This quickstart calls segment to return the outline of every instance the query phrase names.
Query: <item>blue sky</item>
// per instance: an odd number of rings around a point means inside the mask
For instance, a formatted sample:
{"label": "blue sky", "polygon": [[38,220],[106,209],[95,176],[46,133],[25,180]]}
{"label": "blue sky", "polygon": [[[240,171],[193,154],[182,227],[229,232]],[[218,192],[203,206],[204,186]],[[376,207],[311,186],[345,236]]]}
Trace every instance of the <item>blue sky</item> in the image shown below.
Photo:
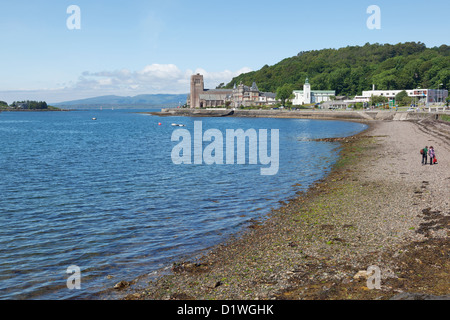
{"label": "blue sky", "polygon": [[[229,0],[225,1],[147,0],[18,0],[12,1],[0,0],[0,99],[10,103],[15,100],[32,99],[56,102],[112,94],[126,96],[149,93],[187,93],[189,89],[189,76],[197,71],[205,75],[206,86],[212,88],[222,82],[228,82],[239,73],[259,69],[266,64],[272,65],[301,51],[335,48],[368,43],[395,43],[419,40],[430,47],[448,43],[450,31],[450,0],[417,1],[413,0],[379,0],[303,1]],[[369,5],[377,5],[381,10],[381,29],[369,29],[366,23],[371,15],[366,12]],[[80,30],[68,30],[66,22],[71,15],[66,12],[70,4],[80,7]]]}

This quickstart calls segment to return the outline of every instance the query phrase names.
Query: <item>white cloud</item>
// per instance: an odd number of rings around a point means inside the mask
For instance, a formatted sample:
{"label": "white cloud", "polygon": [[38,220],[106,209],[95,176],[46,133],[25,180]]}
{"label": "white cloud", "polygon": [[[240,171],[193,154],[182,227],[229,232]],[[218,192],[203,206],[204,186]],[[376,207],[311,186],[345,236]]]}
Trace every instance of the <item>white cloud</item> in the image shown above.
{"label": "white cloud", "polygon": [[125,69],[114,71],[105,71],[92,73],[88,72],[84,72],[74,87],[81,89],[91,89],[115,92],[128,92],[128,94],[155,93],[187,93],[189,89],[190,78],[192,74],[200,73],[204,75],[206,85],[212,88],[222,83],[228,83],[234,77],[246,72],[250,72],[252,70],[246,67],[234,72],[228,70],[217,72],[209,72],[204,69],[199,68],[194,71],[190,70],[183,71],[173,64],[154,64],[145,66],[142,70],[132,71]]}
{"label": "white cloud", "polygon": [[76,82],[63,88],[27,91],[18,91],[0,92],[0,100],[4,99],[10,103],[15,100],[33,99],[40,100],[45,100],[49,102],[58,102],[105,95],[132,96],[142,94],[169,93],[173,94],[188,93],[190,89],[189,85],[191,75],[199,73],[204,75],[205,83],[205,88],[214,88],[221,83],[227,83],[240,74],[253,71],[246,67],[240,69],[236,71],[227,70],[210,72],[202,68],[198,68],[194,71],[189,69],[183,71],[173,64],[152,64],[146,66],[140,70],[136,71],[125,69],[110,71],[91,72],[87,71],[82,73]]}

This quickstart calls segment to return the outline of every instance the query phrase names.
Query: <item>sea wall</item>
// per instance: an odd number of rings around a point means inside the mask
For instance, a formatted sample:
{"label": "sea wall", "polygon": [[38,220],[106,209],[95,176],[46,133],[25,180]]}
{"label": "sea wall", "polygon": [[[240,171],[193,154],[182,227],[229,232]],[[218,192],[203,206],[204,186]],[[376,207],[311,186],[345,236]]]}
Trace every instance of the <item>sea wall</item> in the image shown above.
{"label": "sea wall", "polygon": [[366,120],[364,121],[381,120],[402,121],[409,120],[414,121],[426,119],[436,119],[442,114],[450,114],[446,112],[398,112],[386,110],[380,111],[346,111],[318,110],[242,110],[238,109],[234,110],[228,109],[176,109],[169,108],[163,109],[159,112],[153,112],[150,114],[161,116],[178,116],[201,117],[259,117],[282,118],[318,119],[329,120]]}

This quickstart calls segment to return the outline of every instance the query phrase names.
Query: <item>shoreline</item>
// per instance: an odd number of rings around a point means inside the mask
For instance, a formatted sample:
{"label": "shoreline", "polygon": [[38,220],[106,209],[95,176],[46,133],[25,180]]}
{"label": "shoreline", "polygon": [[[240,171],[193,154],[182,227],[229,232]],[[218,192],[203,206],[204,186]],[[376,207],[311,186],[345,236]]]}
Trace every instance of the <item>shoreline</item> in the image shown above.
{"label": "shoreline", "polygon": [[[388,299],[402,293],[415,292],[437,295],[449,295],[448,233],[449,225],[449,204],[444,200],[449,194],[447,177],[443,173],[448,172],[450,148],[447,140],[437,135],[429,136],[416,122],[402,121],[368,121],[369,129],[354,136],[342,139],[340,158],[329,175],[314,185],[304,194],[300,194],[281,207],[272,211],[263,223],[257,223],[228,241],[211,249],[195,261],[187,261],[174,264],[170,273],[151,281],[145,289],[129,287],[124,292],[126,300],[199,300],[216,299],[220,300],[289,299],[297,300],[360,299]],[[426,141],[431,137],[442,160],[437,166],[421,167],[418,152],[414,149],[413,160],[406,159],[404,153],[398,154],[395,159],[400,158],[391,169],[391,164],[385,164],[383,155],[389,151],[385,144],[396,143],[399,129],[412,139],[404,148],[409,148],[418,141],[412,133],[420,135],[421,140]],[[368,290],[364,277],[355,277],[372,265],[377,265],[381,270],[381,290]],[[424,170],[436,169],[432,176],[440,183],[431,183],[420,176],[415,178],[408,170],[417,171],[417,167]],[[401,163],[408,160],[408,167]],[[388,155],[385,160],[393,160]]]}
{"label": "shoreline", "polygon": [[67,109],[60,109],[56,110],[44,109],[26,109],[22,110],[0,110],[0,112],[66,112],[71,111],[73,110]]}
{"label": "shoreline", "polygon": [[309,110],[305,109],[297,110],[252,110],[230,109],[174,109],[164,108],[159,112],[142,112],[142,113],[156,116],[165,117],[177,116],[186,117],[233,117],[264,118],[290,118],[307,119],[330,120],[363,121],[372,121],[376,120],[389,121],[393,120],[404,121],[417,121],[430,119],[435,120],[441,119],[443,115],[449,115],[450,111],[418,112],[412,112],[385,110]]}

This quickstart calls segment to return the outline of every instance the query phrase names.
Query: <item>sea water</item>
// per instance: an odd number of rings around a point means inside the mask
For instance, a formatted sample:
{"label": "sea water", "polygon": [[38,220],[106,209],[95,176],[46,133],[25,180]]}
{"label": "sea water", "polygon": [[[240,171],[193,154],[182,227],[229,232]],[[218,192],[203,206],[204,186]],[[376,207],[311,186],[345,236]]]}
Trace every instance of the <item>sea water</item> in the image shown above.
{"label": "sea water", "polygon": [[[62,112],[0,112],[0,299],[91,299],[121,280],[131,281],[140,275],[150,274],[171,265],[175,261],[193,256],[212,246],[219,244],[257,220],[263,219],[273,209],[299,192],[306,191],[311,184],[327,175],[338,156],[340,144],[312,141],[317,138],[349,136],[364,130],[366,125],[352,122],[287,119],[222,117],[217,118],[159,117],[126,110],[93,110]],[[205,129],[216,129],[224,132],[228,129],[279,129],[279,169],[276,175],[266,176],[260,174],[261,165],[175,165],[170,156],[176,143],[172,141],[173,123],[183,124],[188,131],[193,129],[195,121],[201,121]],[[70,266],[78,266],[80,270],[81,289],[70,290],[66,284],[70,274],[66,273]]]}

